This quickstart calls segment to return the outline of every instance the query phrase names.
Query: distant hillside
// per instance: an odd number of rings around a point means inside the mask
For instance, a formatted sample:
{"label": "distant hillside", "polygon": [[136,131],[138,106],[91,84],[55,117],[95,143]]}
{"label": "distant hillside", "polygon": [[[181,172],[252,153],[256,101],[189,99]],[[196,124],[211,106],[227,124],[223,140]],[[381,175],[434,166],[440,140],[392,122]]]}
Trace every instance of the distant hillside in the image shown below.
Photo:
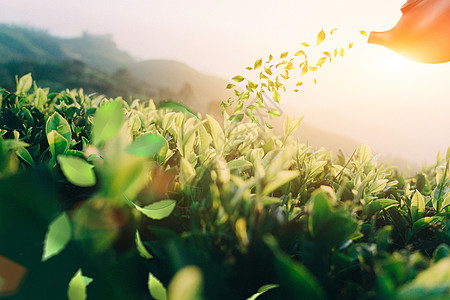
{"label": "distant hillside", "polygon": [[[21,76],[31,71],[39,86],[46,86],[56,91],[68,88],[82,88],[88,93],[96,92],[111,97],[123,96],[124,99],[133,98],[147,99],[151,98],[158,101],[170,98],[184,103],[193,108],[196,112],[212,114],[217,118],[221,118],[219,105],[221,100],[225,100],[232,96],[231,92],[225,89],[227,81],[221,78],[200,73],[182,62],[166,60],[148,60],[138,62],[129,54],[119,49],[109,34],[100,36],[84,33],[81,37],[73,38],[62,38],[51,36],[47,31],[8,25],[0,25],[0,86],[11,90],[15,89],[15,75]],[[322,146],[329,150],[336,150],[340,149],[349,154],[361,144],[343,136],[323,131],[303,123],[295,134],[301,141],[317,148]],[[282,118],[271,122],[279,131],[282,127]]]}
{"label": "distant hillside", "polygon": [[56,61],[79,60],[93,67],[106,72],[112,72],[127,65],[136,62],[127,52],[119,50],[110,35],[93,35],[85,33],[80,37],[66,39],[52,36],[46,31],[31,28],[9,25],[0,25],[0,62],[7,62],[36,61],[43,62]]}

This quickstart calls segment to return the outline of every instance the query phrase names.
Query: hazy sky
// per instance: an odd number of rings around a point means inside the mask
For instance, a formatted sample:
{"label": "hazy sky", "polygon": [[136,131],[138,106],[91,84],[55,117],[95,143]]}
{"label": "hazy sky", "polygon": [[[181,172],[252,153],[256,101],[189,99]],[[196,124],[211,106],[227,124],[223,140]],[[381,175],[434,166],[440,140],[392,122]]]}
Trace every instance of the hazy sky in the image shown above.
{"label": "hazy sky", "polygon": [[52,34],[65,37],[78,36],[84,31],[96,34],[110,33],[120,48],[141,59],[172,59],[184,62],[200,71],[228,79],[241,72],[260,57],[267,57],[269,53],[277,55],[285,51],[297,51],[300,43],[306,41],[314,43],[317,34],[322,28],[329,30],[335,27],[339,28],[334,37],[322,44],[325,50],[356,40],[355,46],[344,58],[335,60],[317,74],[318,84],[305,83],[300,94],[287,93],[282,100],[284,112],[296,116],[305,115],[305,121],[320,128],[349,136],[363,143],[369,143],[375,150],[380,149],[419,163],[425,160],[431,162],[438,150],[444,151],[450,144],[450,63],[438,65],[426,65],[409,61],[383,47],[367,44],[357,32],[362,29],[380,31],[390,29],[401,16],[400,8],[406,0],[358,0],[236,1],[202,1],[88,0],[67,1],[61,0],[18,0],[10,1],[0,0],[1,7],[0,22],[24,24],[48,30]]}

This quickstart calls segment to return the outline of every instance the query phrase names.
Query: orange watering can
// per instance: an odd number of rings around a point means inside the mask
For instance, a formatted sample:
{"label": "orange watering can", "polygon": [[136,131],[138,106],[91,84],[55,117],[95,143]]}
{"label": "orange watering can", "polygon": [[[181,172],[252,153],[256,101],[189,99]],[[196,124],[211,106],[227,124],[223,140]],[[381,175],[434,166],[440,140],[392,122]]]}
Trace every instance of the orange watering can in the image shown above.
{"label": "orange watering can", "polygon": [[370,43],[382,45],[406,57],[419,62],[428,63],[444,63],[450,61],[450,0],[409,0],[401,7],[402,16],[394,28],[384,32],[371,32],[368,41]]}

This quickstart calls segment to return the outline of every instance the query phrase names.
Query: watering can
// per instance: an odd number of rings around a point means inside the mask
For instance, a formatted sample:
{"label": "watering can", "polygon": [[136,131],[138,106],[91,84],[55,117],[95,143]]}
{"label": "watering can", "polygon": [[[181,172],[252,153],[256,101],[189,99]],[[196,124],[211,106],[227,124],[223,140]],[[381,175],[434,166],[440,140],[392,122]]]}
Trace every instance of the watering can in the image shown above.
{"label": "watering can", "polygon": [[396,25],[390,30],[383,32],[371,32],[368,41],[370,43],[382,45],[406,57],[419,62],[426,63],[444,63],[450,61],[450,0],[409,0],[401,7],[402,16]]}

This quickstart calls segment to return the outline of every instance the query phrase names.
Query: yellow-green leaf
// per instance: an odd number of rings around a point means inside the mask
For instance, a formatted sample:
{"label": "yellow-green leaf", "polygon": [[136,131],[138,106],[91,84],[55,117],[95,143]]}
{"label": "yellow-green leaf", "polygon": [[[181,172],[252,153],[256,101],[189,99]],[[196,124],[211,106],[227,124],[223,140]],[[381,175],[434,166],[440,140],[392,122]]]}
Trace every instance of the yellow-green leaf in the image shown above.
{"label": "yellow-green leaf", "polygon": [[82,275],[82,271],[83,270],[79,269],[69,282],[67,294],[69,300],[83,300],[87,299],[86,287],[93,281],[91,278]]}
{"label": "yellow-green leaf", "polygon": [[92,133],[93,135],[93,144],[98,145],[110,139],[116,135],[120,130],[124,122],[124,116],[122,108],[122,101],[112,101],[101,106],[97,111],[94,118],[94,124]]}
{"label": "yellow-green leaf", "polygon": [[140,237],[139,232],[140,231],[136,230],[135,239],[136,247],[138,251],[140,256],[146,259],[150,259],[154,257],[147,251],[147,250],[142,242],[141,238]]}
{"label": "yellow-green leaf", "polygon": [[237,82],[242,82],[245,78],[243,76],[239,75],[236,76],[231,79]]}
{"label": "yellow-green leaf", "polygon": [[71,238],[72,233],[72,229],[70,221],[66,213],[61,213],[56,219],[52,221],[48,228],[44,243],[44,249],[42,257],[42,261],[45,261],[61,252],[69,242]]}
{"label": "yellow-green leaf", "polygon": [[171,214],[174,209],[176,204],[176,200],[160,200],[162,201],[155,202],[151,204],[144,207],[135,206],[135,208],[148,217],[152,219],[159,220],[167,217]]}
{"label": "yellow-green leaf", "polygon": [[167,291],[166,289],[158,279],[151,273],[149,273],[148,284],[149,291],[152,297],[157,300],[167,300]]}
{"label": "yellow-green leaf", "polygon": [[93,170],[93,166],[81,158],[73,156],[66,156],[59,155],[57,158],[62,172],[69,182],[75,185],[83,187],[87,187],[95,185],[96,181],[95,174]]}
{"label": "yellow-green leaf", "polygon": [[254,64],[254,68],[255,70],[259,68],[260,66],[261,68],[262,63],[262,59],[257,60]]}

